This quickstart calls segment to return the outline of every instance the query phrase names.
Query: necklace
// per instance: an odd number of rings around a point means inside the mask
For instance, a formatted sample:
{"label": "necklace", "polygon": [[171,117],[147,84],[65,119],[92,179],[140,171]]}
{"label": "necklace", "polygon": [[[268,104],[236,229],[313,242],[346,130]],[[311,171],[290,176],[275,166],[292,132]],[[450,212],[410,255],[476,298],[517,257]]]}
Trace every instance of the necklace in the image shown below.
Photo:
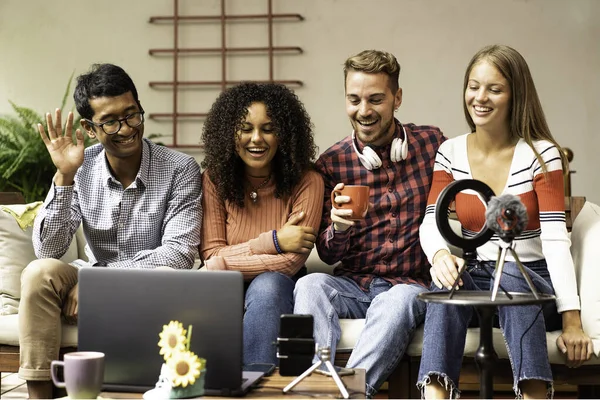
{"label": "necklace", "polygon": [[271,177],[271,175],[269,175],[264,181],[257,186],[253,186],[249,196],[253,203],[257,203],[258,199],[258,195],[257,191],[268,183]]}

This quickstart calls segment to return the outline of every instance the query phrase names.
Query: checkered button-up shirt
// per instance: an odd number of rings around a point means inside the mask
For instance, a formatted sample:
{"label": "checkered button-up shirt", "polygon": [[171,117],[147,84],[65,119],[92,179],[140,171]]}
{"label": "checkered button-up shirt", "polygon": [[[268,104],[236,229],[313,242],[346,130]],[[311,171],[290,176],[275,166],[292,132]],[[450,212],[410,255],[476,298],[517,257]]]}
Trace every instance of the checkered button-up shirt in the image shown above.
{"label": "checkered button-up shirt", "polygon": [[153,268],[160,266],[188,269],[192,267],[200,240],[201,212],[201,180],[199,164],[192,157],[153,143],[144,138],[140,169],[133,183],[125,189],[114,177],[109,170],[103,147],[99,144],[86,149],[84,162],[77,172],[73,186],[52,186],[35,222],[33,234],[34,249],[38,258],[60,258],[67,250],[78,227],[82,223],[88,246],[87,252],[91,264],[99,262],[113,268]]}
{"label": "checkered button-up shirt", "polygon": [[[317,167],[324,176],[325,188],[323,215],[317,247],[320,258],[329,264],[342,263],[334,269],[335,275],[350,277],[358,283],[363,290],[367,291],[373,278],[380,277],[393,284],[406,283],[429,284],[429,266],[419,241],[419,227],[424,217],[437,149],[445,139],[439,128],[431,126],[417,126],[413,124],[404,124],[409,147],[407,160],[395,163],[390,160],[391,144],[374,149],[383,161],[382,168],[369,171],[360,162],[353,148],[351,135],[334,145],[321,155],[317,162]],[[355,226],[343,232],[335,231],[330,216],[332,204],[330,196],[334,186],[340,182],[350,185],[366,185],[370,187],[370,207],[365,219],[357,222]],[[403,137],[401,124],[397,121],[395,137]],[[359,150],[363,146],[358,142]]]}

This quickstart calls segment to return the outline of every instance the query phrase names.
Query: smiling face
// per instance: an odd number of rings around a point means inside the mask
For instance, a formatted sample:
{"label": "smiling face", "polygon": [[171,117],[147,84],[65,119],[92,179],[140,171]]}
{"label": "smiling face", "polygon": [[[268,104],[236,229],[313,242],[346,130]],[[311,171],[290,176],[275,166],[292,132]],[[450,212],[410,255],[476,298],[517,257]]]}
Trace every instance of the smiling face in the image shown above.
{"label": "smiling face", "polygon": [[[144,131],[144,123],[134,128],[129,127],[125,121],[122,121],[120,130],[116,134],[110,135],[106,134],[102,128],[88,123],[82,119],[82,125],[90,138],[96,138],[103,145],[110,163],[112,158],[124,159],[129,158],[140,159],[142,150],[142,139]],[[89,103],[94,112],[92,119],[95,124],[100,124],[105,122],[124,118],[133,113],[141,111],[131,92],[127,92],[121,95],[113,97],[97,97],[89,99]]]}
{"label": "smiling face", "polygon": [[477,129],[494,130],[510,130],[511,96],[511,88],[509,83],[496,67],[484,59],[473,66],[469,76],[467,86],[465,89],[465,102],[468,111]]}
{"label": "smiling face", "polygon": [[392,93],[388,75],[384,73],[368,73],[349,70],[346,79],[346,110],[353,128],[358,138],[362,143],[380,146],[390,142],[395,131],[394,118],[394,112],[400,105],[402,101],[402,88],[398,89],[396,93]]}
{"label": "smiling face", "polygon": [[272,161],[277,151],[278,146],[278,142],[275,130],[271,120],[268,116],[266,107],[264,103],[252,103],[248,108],[248,112],[241,124],[241,128],[236,134],[237,139],[236,150],[246,167],[246,173],[251,176],[256,177],[268,177],[271,173]]}

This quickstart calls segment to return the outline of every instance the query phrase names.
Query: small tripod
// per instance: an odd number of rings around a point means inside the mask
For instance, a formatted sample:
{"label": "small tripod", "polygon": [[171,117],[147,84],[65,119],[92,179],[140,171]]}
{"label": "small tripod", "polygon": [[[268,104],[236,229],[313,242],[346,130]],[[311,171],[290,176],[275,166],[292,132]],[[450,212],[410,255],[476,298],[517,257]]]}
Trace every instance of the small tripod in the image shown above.
{"label": "small tripod", "polygon": [[300,375],[282,390],[285,394],[298,384],[306,377],[318,368],[324,363],[330,373],[341,393],[344,399],[349,399],[349,394],[345,386],[334,367],[330,360],[331,352],[330,347],[323,347],[317,349],[317,354],[320,360],[314,364],[308,369]]}
{"label": "small tripod", "polygon": [[[458,271],[458,275],[449,293],[449,299],[452,299],[456,290],[458,290],[460,280],[467,267],[471,261],[476,261],[477,258],[476,251],[471,249],[463,249],[463,258],[465,261],[462,267]],[[499,284],[499,280],[495,280],[495,284],[497,282],[496,291],[497,292],[498,287],[503,290],[503,291],[509,299],[512,299],[512,295],[508,292]],[[483,270],[490,278],[494,278],[494,276],[484,268]],[[492,298],[493,301],[495,297],[495,293]]]}
{"label": "small tripod", "polygon": [[519,269],[526,281],[535,299],[539,299],[539,296],[529,275],[520,261],[517,254],[512,245],[514,237],[502,235],[500,235],[501,241],[499,245],[500,248],[496,265],[496,270],[494,280],[494,285],[491,297],[491,301],[495,301],[500,283],[501,276],[508,251],[512,254]]}

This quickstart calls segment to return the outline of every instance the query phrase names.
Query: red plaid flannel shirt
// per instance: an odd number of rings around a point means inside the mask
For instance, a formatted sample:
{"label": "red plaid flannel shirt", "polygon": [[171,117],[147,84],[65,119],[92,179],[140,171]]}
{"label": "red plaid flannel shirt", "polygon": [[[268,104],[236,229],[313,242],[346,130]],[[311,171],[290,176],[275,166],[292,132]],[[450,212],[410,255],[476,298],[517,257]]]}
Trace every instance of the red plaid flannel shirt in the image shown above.
{"label": "red plaid flannel shirt", "polygon": [[[356,281],[363,290],[367,291],[373,278],[380,277],[393,284],[404,283],[415,283],[427,286],[430,280],[429,265],[419,242],[419,227],[424,217],[437,149],[445,139],[439,128],[432,126],[418,126],[409,123],[403,125],[408,139],[408,158],[396,164],[390,160],[390,145],[374,148],[383,161],[382,168],[370,171],[362,166],[353,148],[351,135],[331,147],[318,158],[316,166],[324,177],[325,189],[323,213],[317,247],[320,258],[328,264],[342,263],[333,270],[336,276],[347,276]],[[335,232],[330,218],[331,202],[330,195],[334,186],[341,182],[354,185],[366,185],[370,187],[370,207],[365,219],[344,232]],[[396,120],[396,137],[402,137],[402,125]]]}

